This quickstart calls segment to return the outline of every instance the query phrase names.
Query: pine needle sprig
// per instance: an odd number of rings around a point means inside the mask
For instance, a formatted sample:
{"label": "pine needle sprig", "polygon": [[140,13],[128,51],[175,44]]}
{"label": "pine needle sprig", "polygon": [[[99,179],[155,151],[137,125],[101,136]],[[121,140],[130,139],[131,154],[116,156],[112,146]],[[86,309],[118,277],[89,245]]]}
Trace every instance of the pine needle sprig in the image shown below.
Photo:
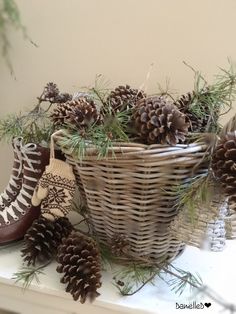
{"label": "pine needle sprig", "polygon": [[104,107],[107,107],[106,99],[108,94],[109,94],[110,88],[109,90],[110,82],[110,81],[106,79],[103,75],[99,74],[100,75],[96,75],[94,86],[90,87],[87,87],[86,89],[98,105],[100,109]]}
{"label": "pine needle sprig", "polygon": [[23,290],[28,289],[34,279],[38,284],[40,283],[39,276],[40,275],[44,274],[43,268],[44,269],[53,261],[51,260],[46,263],[40,266],[36,267],[28,267],[22,266],[19,271],[13,274],[12,278],[17,284],[18,282],[22,283]]}
{"label": "pine needle sprig", "polygon": [[140,265],[135,263],[132,263],[113,273],[114,275],[113,277],[114,283],[113,283],[122,295],[130,296],[138,292],[139,291],[148,283],[154,284],[154,280],[155,278],[158,274],[160,270],[158,268],[154,267]]}
{"label": "pine needle sprig", "polygon": [[[196,294],[201,293],[205,295],[218,304],[225,310],[229,310],[230,313],[236,313],[236,305],[225,300],[217,293],[214,290],[207,286],[203,284],[203,282],[199,274],[194,275],[190,273],[176,267],[171,264],[169,266],[174,269],[172,271],[169,267],[165,267],[164,266],[163,271],[168,274],[175,277],[176,279],[174,282],[168,281],[167,282],[170,286],[172,285],[173,286],[173,290],[178,293],[182,293],[183,291],[186,287],[190,287],[190,290],[196,290]],[[167,281],[166,280],[162,278],[165,282]]]}
{"label": "pine needle sprig", "polygon": [[112,254],[110,248],[103,244],[98,242],[96,243],[99,243],[99,247],[101,256],[102,266],[104,270],[112,269],[114,265],[118,260],[118,258]]}
{"label": "pine needle sprig", "polygon": [[129,139],[126,133],[127,126],[129,121],[128,113],[119,112],[115,115],[106,115],[105,120],[103,124],[99,125],[94,124],[85,132],[81,134],[73,125],[67,125],[68,129],[62,130],[63,136],[58,137],[57,144],[65,151],[69,154],[74,156],[80,160],[83,160],[85,157],[87,152],[92,149],[97,151],[97,158],[99,159],[104,158],[111,154],[115,158],[115,154],[113,148],[115,142],[128,142]]}
{"label": "pine needle sprig", "polygon": [[178,209],[185,210],[189,216],[191,223],[194,224],[196,220],[196,216],[197,210],[203,206],[210,206],[214,193],[214,184],[211,177],[208,173],[204,173],[196,176],[191,180],[187,183],[179,186],[177,191],[174,192],[178,195]]}
{"label": "pine needle sprig", "polygon": [[224,115],[230,110],[232,106],[232,101],[236,100],[236,73],[235,66],[229,59],[229,70],[227,70],[220,68],[221,73],[215,76],[215,81],[211,84],[209,84],[200,72],[196,70],[185,62],[183,63],[194,71],[194,94],[189,109],[194,115],[200,119],[206,117],[206,112],[208,120],[207,125],[205,129],[206,132],[216,132],[216,133],[220,131],[220,126],[218,120],[220,115]]}
{"label": "pine needle sprig", "polygon": [[[106,115],[104,119],[104,123],[102,126],[97,129],[99,135],[99,131],[101,136],[103,135],[101,134],[106,134],[108,138],[103,140],[107,141],[111,147],[112,141],[127,142],[129,142],[129,138],[127,134],[128,126],[130,119],[130,110],[126,110],[128,111],[122,111],[114,113],[116,114],[111,113]],[[96,129],[94,133],[95,135],[96,138]],[[106,153],[105,155],[102,156],[106,156]]]}
{"label": "pine needle sprig", "polygon": [[19,136],[23,137],[25,141],[33,141],[39,143],[43,141],[49,142],[53,129],[53,127],[47,115],[42,111],[35,113],[29,112],[25,114],[10,114],[6,117],[0,121],[0,140],[4,140],[8,142],[14,137],[18,137]]}
{"label": "pine needle sprig", "polygon": [[[22,113],[15,114],[11,114],[4,118],[0,120],[0,140],[10,141],[13,137],[22,136],[25,141],[33,141],[37,143],[45,142],[49,144],[50,137],[54,130],[54,127],[51,121],[49,111],[52,105],[58,102],[58,96],[68,95],[70,94],[61,94],[55,83],[48,83],[43,89],[43,91],[39,97],[37,97],[37,102],[33,109]],[[56,91],[56,96],[49,99],[48,90],[52,85]],[[44,109],[42,105],[46,103],[46,107]]]}
{"label": "pine needle sprig", "polygon": [[[171,264],[169,264],[167,268],[170,270],[172,269],[176,272],[174,278],[171,279],[167,282],[171,289],[173,291],[177,294],[180,295],[189,287],[191,292],[194,289],[202,287],[203,283],[201,276],[198,273],[194,274],[190,272],[176,267]],[[165,268],[164,273],[166,273],[166,269]]]}
{"label": "pine needle sprig", "polygon": [[88,142],[84,137],[79,134],[77,130],[71,128],[70,132],[67,130],[62,129],[63,136],[58,137],[57,140],[57,144],[61,149],[65,150],[67,154],[77,156],[81,161],[84,157],[86,152],[86,148],[89,144],[89,140]]}
{"label": "pine needle sprig", "polygon": [[184,183],[176,182],[176,185],[173,185],[171,189],[167,191],[163,189],[164,192],[169,194],[175,201],[176,210],[180,210],[184,211],[189,218],[192,224],[195,225],[197,215],[199,208],[210,207],[212,202],[216,187],[216,183],[210,172],[204,169],[202,171],[198,171],[198,174],[193,175],[186,179]]}
{"label": "pine needle sprig", "polygon": [[[186,288],[190,288],[190,291],[193,290],[197,293],[202,293],[221,306],[224,310],[229,310],[231,314],[236,312],[236,305],[228,302],[225,300],[213,290],[209,287],[203,284],[203,281],[201,277],[198,273],[194,274],[190,272],[177,267],[170,263],[166,260],[157,261],[153,261],[147,258],[134,255],[131,252],[127,258],[129,262],[133,261],[133,267],[131,263],[129,268],[124,268],[120,273],[121,277],[114,276],[115,283],[114,284],[119,291],[123,296],[131,296],[135,294],[141,290],[146,284],[150,283],[155,284],[154,280],[156,276],[157,276],[169,285],[175,293],[182,294]],[[131,276],[139,287],[134,287],[133,281],[127,282],[121,281],[124,277],[126,281],[126,276]],[[166,278],[166,274],[170,275],[172,278],[168,280]]]}
{"label": "pine needle sprig", "polygon": [[75,129],[70,128],[69,133],[66,129],[61,131],[67,136],[62,136],[57,139],[57,144],[62,150],[68,154],[73,156],[79,160],[83,160],[85,157],[87,152],[92,149],[98,151],[98,159],[106,156],[113,146],[112,141],[109,137],[109,135],[105,133],[102,126],[97,126],[95,127],[91,126],[91,128],[87,131],[86,135],[81,134]]}
{"label": "pine needle sprig", "polygon": [[[166,258],[159,259],[158,268],[154,262],[144,258],[138,258],[132,255],[125,255],[121,257],[115,256],[111,251],[109,247],[99,242],[100,251],[104,270],[112,269],[113,279],[113,285],[117,288],[121,295],[126,296],[130,296],[135,294],[142,289],[145,285],[149,283],[154,284],[155,277],[159,274],[161,265],[165,265],[167,263],[165,262]],[[119,269],[113,271],[114,265],[119,265]]]}
{"label": "pine needle sprig", "polygon": [[[178,294],[182,294],[186,288],[194,289],[202,287],[203,283],[201,278],[199,274],[194,275],[193,273],[184,270],[176,267],[168,262],[168,260],[164,257],[158,261],[154,261],[144,257],[138,257],[130,253],[123,260],[129,261],[129,263],[121,268],[117,271],[113,272],[113,278],[115,286],[123,296],[130,296],[135,294],[143,288],[146,284],[150,283],[154,285],[156,281],[154,281],[157,276],[168,284],[174,292]],[[167,274],[171,275],[172,279],[166,280],[166,276],[163,276]],[[108,260],[111,258],[109,254],[105,256]],[[112,260],[115,257],[111,256]],[[104,248],[101,249],[104,251]]]}

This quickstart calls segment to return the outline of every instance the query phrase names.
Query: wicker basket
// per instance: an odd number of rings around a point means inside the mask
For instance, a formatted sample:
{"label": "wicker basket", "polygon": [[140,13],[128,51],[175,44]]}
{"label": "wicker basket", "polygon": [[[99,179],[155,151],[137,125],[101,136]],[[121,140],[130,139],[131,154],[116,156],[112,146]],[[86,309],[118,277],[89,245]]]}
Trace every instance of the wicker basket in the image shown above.
{"label": "wicker basket", "polygon": [[207,249],[213,251],[221,251],[224,249],[226,242],[226,225],[225,220],[228,213],[228,204],[227,200],[222,201],[222,197],[220,194],[216,194],[215,197],[210,204],[206,207],[197,208],[194,217],[194,221],[191,221],[189,216],[188,209],[184,209],[180,211],[171,224],[171,232],[175,235],[177,239],[185,243],[195,247]]}
{"label": "wicker basket", "polygon": [[226,228],[225,226],[226,232],[226,238],[229,239],[236,239],[236,206],[234,203],[233,206],[229,206],[227,214],[225,218],[225,222]]}
{"label": "wicker basket", "polygon": [[[193,170],[195,175],[206,171],[202,163],[203,157],[206,153],[206,146],[195,143],[188,145],[177,145],[173,147],[161,145],[148,146],[134,143],[117,143],[113,148],[115,155],[111,153],[104,159],[98,159],[96,149],[88,147],[86,157],[80,161],[67,154],[67,161],[73,165],[77,175],[78,183],[85,193],[91,225],[99,240],[106,245],[114,235],[118,233],[126,235],[131,245],[132,252],[140,256],[148,256],[155,259],[164,258],[174,258],[183,248],[185,239],[177,237],[178,229],[175,233],[171,227],[179,212],[176,206],[178,199],[178,187],[192,180]],[[209,224],[205,224],[200,227],[205,230]],[[192,225],[188,229],[192,234]]]}

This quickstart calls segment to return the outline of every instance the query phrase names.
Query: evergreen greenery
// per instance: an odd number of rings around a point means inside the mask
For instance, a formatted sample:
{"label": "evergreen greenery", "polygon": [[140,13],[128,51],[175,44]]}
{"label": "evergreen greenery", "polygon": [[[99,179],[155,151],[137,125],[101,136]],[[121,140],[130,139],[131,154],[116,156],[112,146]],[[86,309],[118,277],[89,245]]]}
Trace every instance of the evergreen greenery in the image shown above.
{"label": "evergreen greenery", "polygon": [[179,191],[177,191],[177,195],[179,195],[177,205],[179,209],[187,210],[186,212],[189,216],[190,220],[194,225],[196,218],[196,209],[205,207],[203,206],[209,207],[213,197],[214,193],[214,185],[213,180],[210,176],[208,172],[204,174],[198,175],[193,178],[187,183],[179,187]]}
{"label": "evergreen greenery", "polygon": [[110,87],[110,81],[109,81],[100,74],[98,75],[96,75],[94,86],[93,86],[86,88],[86,90],[91,96],[95,101],[98,104],[99,108],[106,107],[106,99],[108,95],[110,90],[109,85]]}
{"label": "evergreen greenery", "polygon": [[[84,158],[88,147],[97,149],[98,153],[98,158],[102,158],[108,155],[113,150],[114,142],[127,142],[133,140],[131,136],[133,132],[130,121],[132,112],[128,110],[117,112],[113,112],[107,101],[107,96],[109,95],[108,82],[100,75],[96,77],[95,86],[87,88],[87,95],[95,101],[98,107],[98,111],[102,112],[103,118],[102,123],[93,125],[83,133],[79,132],[74,126],[68,124],[64,125],[67,136],[60,139],[60,145],[64,148],[68,149],[79,159]],[[208,124],[206,133],[213,132],[214,134],[219,132],[220,128],[218,120],[219,116],[231,108],[232,101],[236,98],[236,75],[234,67],[231,62],[228,70],[221,69],[221,73],[217,76],[214,84],[208,84],[200,72],[193,69],[195,75],[194,88],[194,96],[191,104],[190,109],[199,119],[207,115],[208,119]],[[38,103],[33,110],[24,113],[12,114],[0,120],[0,139],[8,140],[15,136],[22,136],[27,140],[32,140],[39,142],[43,140],[47,142],[54,129],[53,124],[50,119],[49,110],[53,102],[40,95]],[[45,109],[40,105],[46,100],[49,102],[49,107]],[[189,134],[192,140],[197,134]],[[165,94],[170,96],[167,90],[161,92]]]}
{"label": "evergreen greenery", "polygon": [[15,114],[10,114],[4,119],[0,120],[0,140],[4,140],[8,142],[14,137],[20,136],[24,138],[25,142],[31,142],[40,143],[44,142],[49,143],[50,139],[50,136],[53,132],[53,126],[50,121],[47,114],[44,110],[40,108],[37,112],[35,111],[31,111],[27,113],[21,114],[23,113]]}
{"label": "evergreen greenery", "polygon": [[[25,142],[45,143],[49,143],[51,135],[54,131],[54,127],[50,119],[50,109],[52,105],[56,102],[56,98],[59,94],[56,84],[49,83],[44,87],[43,91],[39,97],[37,97],[38,101],[32,110],[27,111],[23,113],[11,114],[4,118],[0,120],[0,140],[11,141],[13,137],[22,136]],[[53,97],[50,96],[51,90],[50,88],[53,84],[53,90],[55,94]],[[45,108],[43,108],[43,104],[47,104]]]}
{"label": "evergreen greenery", "polygon": [[226,114],[232,107],[232,103],[236,98],[236,73],[235,64],[231,63],[233,62],[229,60],[229,69],[227,70],[220,68],[220,74],[215,76],[215,81],[210,85],[200,72],[194,69],[186,63],[184,63],[194,71],[194,90],[193,99],[190,105],[189,110],[198,118],[205,118],[207,114],[208,121],[207,126],[204,132],[210,132],[217,133],[220,131],[220,127],[218,119],[220,115]]}
{"label": "evergreen greenery", "polygon": [[52,262],[51,260],[46,263],[42,265],[35,267],[29,267],[22,266],[20,270],[18,272],[14,273],[12,279],[16,281],[14,282],[19,282],[23,284],[23,289],[28,289],[34,279],[37,283],[40,283],[39,276],[39,275],[44,274],[43,269],[51,263]]}
{"label": "evergreen greenery", "polygon": [[126,131],[128,127],[129,119],[129,114],[128,110],[123,112],[119,112],[114,115],[109,113],[105,114],[104,123],[100,125],[92,125],[85,134],[81,134],[77,129],[70,125],[69,124],[67,129],[63,130],[64,136],[59,137],[57,142],[60,147],[67,151],[81,161],[85,156],[87,150],[92,149],[97,150],[98,159],[103,158],[111,154],[114,156],[113,145],[116,142],[128,142],[129,140]]}

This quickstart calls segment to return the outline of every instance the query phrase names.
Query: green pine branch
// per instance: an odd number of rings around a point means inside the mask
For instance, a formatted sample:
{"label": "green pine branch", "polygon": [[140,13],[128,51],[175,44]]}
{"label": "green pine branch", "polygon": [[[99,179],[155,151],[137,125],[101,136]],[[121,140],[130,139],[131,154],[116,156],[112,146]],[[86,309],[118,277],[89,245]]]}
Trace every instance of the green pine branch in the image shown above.
{"label": "green pine branch", "polygon": [[44,264],[36,267],[29,267],[22,266],[19,270],[19,271],[13,274],[12,278],[17,284],[18,282],[22,283],[22,286],[24,290],[28,288],[32,283],[33,279],[34,280],[38,283],[40,283],[39,276],[40,275],[44,274],[44,272],[43,270],[53,261],[51,260]]}
{"label": "green pine branch", "polygon": [[106,157],[110,153],[115,156],[113,149],[115,142],[128,142],[129,140],[128,136],[126,132],[129,121],[129,111],[119,112],[114,115],[112,114],[107,114],[104,119],[104,123],[100,125],[92,125],[89,129],[82,133],[78,131],[79,130],[71,125],[67,125],[67,129],[61,131],[65,133],[66,136],[58,137],[57,144],[63,149],[80,160],[84,159],[86,152],[89,148],[93,148],[97,150],[97,158],[100,159]]}
{"label": "green pine branch", "polygon": [[194,72],[194,93],[192,101],[189,108],[190,112],[195,115],[198,119],[205,118],[207,115],[208,120],[205,132],[211,132],[218,133],[221,128],[219,124],[219,116],[227,113],[232,107],[232,103],[236,98],[236,71],[235,64],[229,59],[229,69],[227,70],[220,68],[220,74],[215,76],[215,81],[210,85],[201,73],[185,62],[183,63],[186,65]]}
{"label": "green pine branch", "polygon": [[4,118],[0,120],[0,140],[4,140],[8,142],[12,140],[13,137],[17,137],[19,136],[24,138],[25,142],[30,142],[32,141],[38,143],[44,142],[49,143],[50,139],[50,135],[51,135],[53,131],[53,127],[51,123],[47,114],[42,110],[38,112],[30,112],[22,114],[23,113],[15,114],[10,114]]}

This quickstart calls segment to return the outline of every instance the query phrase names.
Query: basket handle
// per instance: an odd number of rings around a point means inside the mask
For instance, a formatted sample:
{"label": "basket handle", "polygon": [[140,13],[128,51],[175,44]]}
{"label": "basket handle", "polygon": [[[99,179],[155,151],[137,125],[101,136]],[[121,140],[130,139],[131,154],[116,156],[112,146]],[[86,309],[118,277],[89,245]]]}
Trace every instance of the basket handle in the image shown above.
{"label": "basket handle", "polygon": [[55,132],[51,135],[50,148],[50,158],[55,159],[55,143],[56,139],[58,136],[59,135],[66,135],[66,132],[63,130],[59,130]]}

